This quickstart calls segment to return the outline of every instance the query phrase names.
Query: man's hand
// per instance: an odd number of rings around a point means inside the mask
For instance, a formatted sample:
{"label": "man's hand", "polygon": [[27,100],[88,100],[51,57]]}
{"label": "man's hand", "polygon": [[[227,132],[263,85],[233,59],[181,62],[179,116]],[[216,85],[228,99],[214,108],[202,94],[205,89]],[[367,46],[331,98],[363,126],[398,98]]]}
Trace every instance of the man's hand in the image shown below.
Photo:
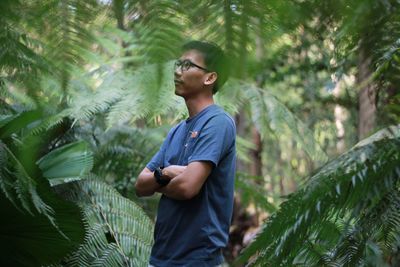
{"label": "man's hand", "polygon": [[[171,180],[169,184],[163,187],[159,187],[156,191],[162,193],[171,198],[179,200],[185,200],[190,199],[197,195],[201,189],[207,178],[210,174],[213,166],[211,162],[201,161],[196,161],[190,163],[180,174],[176,176]],[[185,167],[183,166],[177,166],[180,167]],[[179,168],[176,169],[179,170]]]}
{"label": "man's hand", "polygon": [[[154,178],[154,172],[150,171],[146,166],[139,175],[136,181],[135,185],[135,189],[137,196],[148,196],[152,195],[160,189],[161,187]],[[171,165],[162,170],[163,178],[171,180],[185,171],[186,167],[187,166]]]}
{"label": "man's hand", "polygon": [[165,177],[167,179],[172,179],[177,176],[181,174],[186,168],[188,166],[175,165],[171,165],[167,167],[165,167],[162,171],[163,177]]}

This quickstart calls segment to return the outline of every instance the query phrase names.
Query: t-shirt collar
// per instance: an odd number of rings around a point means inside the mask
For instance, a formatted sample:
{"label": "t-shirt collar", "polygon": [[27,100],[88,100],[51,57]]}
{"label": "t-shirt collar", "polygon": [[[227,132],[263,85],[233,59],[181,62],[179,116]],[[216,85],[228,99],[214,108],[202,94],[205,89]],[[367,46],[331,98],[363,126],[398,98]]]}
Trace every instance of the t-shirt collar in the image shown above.
{"label": "t-shirt collar", "polygon": [[187,119],[186,120],[186,124],[190,123],[191,122],[200,117],[209,110],[213,109],[214,108],[218,106],[216,104],[212,104],[208,106],[202,110],[194,116]]}

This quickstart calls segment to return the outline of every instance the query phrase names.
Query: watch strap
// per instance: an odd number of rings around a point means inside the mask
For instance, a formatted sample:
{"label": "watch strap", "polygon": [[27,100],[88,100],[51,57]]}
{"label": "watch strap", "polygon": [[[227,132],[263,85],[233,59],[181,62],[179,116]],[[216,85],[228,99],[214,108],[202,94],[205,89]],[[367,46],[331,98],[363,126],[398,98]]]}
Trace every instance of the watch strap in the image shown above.
{"label": "watch strap", "polygon": [[159,167],[155,169],[154,173],[154,177],[157,183],[161,185],[162,186],[166,186],[170,181],[171,180],[162,178],[162,169]]}

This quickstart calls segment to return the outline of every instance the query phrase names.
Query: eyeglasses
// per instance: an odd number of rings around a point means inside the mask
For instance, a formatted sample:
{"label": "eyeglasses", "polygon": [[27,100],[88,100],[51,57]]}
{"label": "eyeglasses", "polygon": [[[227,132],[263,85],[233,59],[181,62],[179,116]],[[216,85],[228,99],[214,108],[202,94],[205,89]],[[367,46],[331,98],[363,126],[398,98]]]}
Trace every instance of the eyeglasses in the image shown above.
{"label": "eyeglasses", "polygon": [[174,66],[176,71],[179,67],[182,72],[187,70],[192,67],[196,67],[207,72],[211,72],[205,68],[202,67],[194,63],[187,59],[183,60],[176,60]]}

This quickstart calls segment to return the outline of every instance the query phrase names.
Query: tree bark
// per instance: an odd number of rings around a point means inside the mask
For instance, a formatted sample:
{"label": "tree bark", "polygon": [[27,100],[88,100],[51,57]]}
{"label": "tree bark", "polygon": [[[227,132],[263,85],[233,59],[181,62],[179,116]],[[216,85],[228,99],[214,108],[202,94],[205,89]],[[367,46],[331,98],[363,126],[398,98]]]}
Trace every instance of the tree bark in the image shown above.
{"label": "tree bark", "polygon": [[124,14],[124,0],[113,0],[113,8],[116,20],[117,20],[117,27],[120,29],[125,31]]}
{"label": "tree bark", "polygon": [[254,148],[251,152],[251,158],[252,162],[250,167],[250,171],[251,175],[258,176],[262,176],[262,160],[261,156],[262,150],[262,143],[260,134],[254,125],[253,127],[252,125],[252,137],[253,143],[255,146],[255,150]]}
{"label": "tree bark", "polygon": [[[261,135],[257,128],[254,126],[252,126],[252,134],[253,144],[255,145],[255,149],[253,150],[251,154],[252,162],[251,168],[250,170],[252,175],[258,176],[262,176],[263,175],[262,170],[262,153],[263,143],[261,139]],[[260,59],[264,57],[264,53],[263,44],[261,40],[261,36],[262,32],[260,31],[258,35],[257,33],[256,40],[256,56]],[[257,86],[261,88],[263,85],[263,80],[258,79],[257,82]],[[259,19],[256,24],[261,25],[261,21]],[[243,23],[247,23],[247,18]],[[247,29],[247,26],[243,26],[246,27]],[[245,59],[245,57],[242,58]],[[243,62],[245,61],[240,61]]]}
{"label": "tree bark", "polygon": [[359,117],[358,122],[358,136],[359,140],[360,140],[368,136],[374,128],[376,123],[376,99],[377,89],[376,85],[372,82],[368,81],[372,75],[372,71],[370,67],[371,60],[366,50],[361,48],[360,50],[359,57],[357,79],[357,84],[363,85],[358,95],[359,105],[358,113]]}

